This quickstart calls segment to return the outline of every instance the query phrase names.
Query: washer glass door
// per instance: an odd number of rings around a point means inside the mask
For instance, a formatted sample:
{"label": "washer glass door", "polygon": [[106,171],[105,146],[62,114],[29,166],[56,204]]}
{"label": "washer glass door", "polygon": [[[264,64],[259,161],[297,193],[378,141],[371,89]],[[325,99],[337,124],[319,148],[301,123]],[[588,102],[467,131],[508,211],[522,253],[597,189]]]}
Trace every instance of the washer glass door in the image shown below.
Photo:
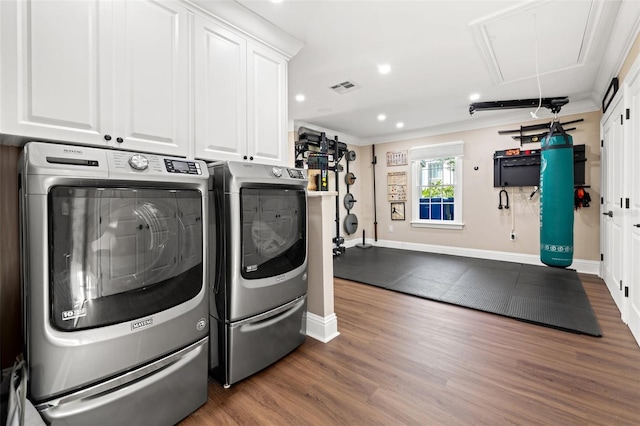
{"label": "washer glass door", "polygon": [[125,188],[56,186],[49,191],[49,223],[51,322],[58,329],[70,331],[107,325],[128,321],[162,311],[182,303],[196,296],[203,286],[202,242],[202,196],[197,190],[167,190],[144,188]]}

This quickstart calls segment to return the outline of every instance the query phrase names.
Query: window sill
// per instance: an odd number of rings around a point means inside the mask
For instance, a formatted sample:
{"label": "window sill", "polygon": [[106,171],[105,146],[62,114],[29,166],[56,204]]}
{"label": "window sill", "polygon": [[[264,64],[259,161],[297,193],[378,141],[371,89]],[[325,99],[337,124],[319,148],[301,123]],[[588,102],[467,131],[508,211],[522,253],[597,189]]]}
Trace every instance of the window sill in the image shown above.
{"label": "window sill", "polygon": [[458,230],[463,229],[465,223],[453,221],[430,221],[418,220],[416,221],[411,221],[411,226],[418,228],[434,228],[445,229]]}

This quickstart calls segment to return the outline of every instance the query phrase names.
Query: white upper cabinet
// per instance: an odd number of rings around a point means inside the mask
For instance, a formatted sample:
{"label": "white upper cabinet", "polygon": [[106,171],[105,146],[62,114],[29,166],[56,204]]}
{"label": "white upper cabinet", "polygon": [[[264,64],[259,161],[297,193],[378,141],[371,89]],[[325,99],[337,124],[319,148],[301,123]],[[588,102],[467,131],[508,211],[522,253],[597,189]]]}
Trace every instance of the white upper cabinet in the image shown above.
{"label": "white upper cabinet", "polygon": [[195,157],[207,160],[226,160],[247,161],[267,164],[286,165],[288,161],[286,154],[287,146],[286,70],[287,62],[285,57],[268,48],[257,45],[246,36],[212,20],[197,17],[195,27],[195,68],[196,128]]}
{"label": "white upper cabinet", "polygon": [[246,154],[247,117],[246,112],[247,98],[246,93],[246,59],[247,43],[245,39],[212,21],[196,16],[194,48],[195,52],[196,148],[195,153],[196,157],[209,160],[240,159]]}
{"label": "white upper cabinet", "polygon": [[252,44],[248,44],[248,124],[247,150],[253,160],[261,163],[288,164],[288,157],[285,156],[287,145],[287,63],[285,59],[276,53]]}
{"label": "white upper cabinet", "polygon": [[235,160],[287,165],[287,61],[303,47],[300,42],[235,2],[148,0],[2,0],[0,7],[0,134],[17,136],[18,141],[33,140],[56,141],[214,160]]}
{"label": "white upper cabinet", "polygon": [[29,138],[61,141],[187,156],[189,143],[188,136],[188,11],[177,3],[162,1],[106,1],[95,0],[58,2],[36,1],[2,1],[2,22],[2,100],[0,112],[0,132]]}
{"label": "white upper cabinet", "polygon": [[188,11],[176,2],[140,0],[134,1],[114,1],[114,51],[112,63],[104,65],[113,71],[114,88],[113,93],[114,136],[122,138],[121,148],[186,156],[189,148],[189,98]]}
{"label": "white upper cabinet", "polygon": [[0,3],[2,14],[1,36],[2,44],[2,88],[0,130],[4,133],[52,139],[73,140],[80,142],[98,141],[104,132],[101,117],[102,111],[111,109],[100,84],[100,73],[101,31],[105,27],[100,18],[101,2],[15,2],[8,1]]}

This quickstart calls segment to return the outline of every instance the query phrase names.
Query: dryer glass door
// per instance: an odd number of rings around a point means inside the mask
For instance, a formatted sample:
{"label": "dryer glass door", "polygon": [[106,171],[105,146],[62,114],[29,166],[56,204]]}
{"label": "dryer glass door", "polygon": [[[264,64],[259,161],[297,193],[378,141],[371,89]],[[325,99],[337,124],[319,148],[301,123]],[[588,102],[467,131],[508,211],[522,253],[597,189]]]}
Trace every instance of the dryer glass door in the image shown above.
{"label": "dryer glass door", "polygon": [[306,258],[306,205],[305,190],[297,188],[241,188],[242,228],[242,276],[246,279],[256,279],[275,276],[288,272],[302,265]]}
{"label": "dryer glass door", "polygon": [[203,288],[202,235],[202,196],[197,190],[167,190],[143,188],[76,187],[58,186],[49,191],[49,223],[51,322],[58,329],[69,331],[108,325],[140,318],[178,305],[196,296]]}

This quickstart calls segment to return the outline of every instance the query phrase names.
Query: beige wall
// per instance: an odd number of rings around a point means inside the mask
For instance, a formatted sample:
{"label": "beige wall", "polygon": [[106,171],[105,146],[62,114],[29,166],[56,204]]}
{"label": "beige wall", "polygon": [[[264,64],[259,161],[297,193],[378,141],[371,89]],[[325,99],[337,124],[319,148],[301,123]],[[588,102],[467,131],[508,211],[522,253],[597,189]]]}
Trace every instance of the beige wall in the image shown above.
{"label": "beige wall", "polygon": [[[505,135],[498,135],[498,130],[518,128],[518,124],[502,126],[375,145],[378,161],[376,167],[376,204],[378,220],[378,238],[383,240],[527,254],[539,254],[539,196],[532,201],[527,200],[533,187],[508,188],[512,208],[508,210],[498,210],[500,188],[493,188],[493,153],[497,150],[519,147],[519,143]],[[406,221],[390,221],[390,204],[387,200],[386,183],[387,172],[406,171],[410,178],[410,165],[386,167],[386,152],[408,150],[413,147],[460,140],[464,142],[463,177],[463,220],[465,225],[462,230],[451,230],[428,228],[416,228],[411,226],[411,203],[415,201],[409,188],[409,198],[406,203]],[[593,200],[591,207],[578,210],[575,214],[574,236],[576,259],[599,261],[600,140],[599,123],[602,114],[597,111],[576,115],[562,117],[561,122],[583,118],[584,122],[576,124],[577,130],[571,132],[575,144],[586,144],[586,184],[592,186],[587,190]],[[357,166],[350,167],[362,176],[352,191],[357,194],[360,224],[358,237],[361,237],[361,229],[366,228],[368,238],[373,236],[373,205],[371,146],[355,149],[358,154]],[[516,242],[509,240],[513,218],[515,222]],[[527,144],[523,148],[538,149],[540,144]],[[544,121],[539,120],[520,123],[524,125],[536,124]],[[388,229],[393,225],[393,233]]]}

